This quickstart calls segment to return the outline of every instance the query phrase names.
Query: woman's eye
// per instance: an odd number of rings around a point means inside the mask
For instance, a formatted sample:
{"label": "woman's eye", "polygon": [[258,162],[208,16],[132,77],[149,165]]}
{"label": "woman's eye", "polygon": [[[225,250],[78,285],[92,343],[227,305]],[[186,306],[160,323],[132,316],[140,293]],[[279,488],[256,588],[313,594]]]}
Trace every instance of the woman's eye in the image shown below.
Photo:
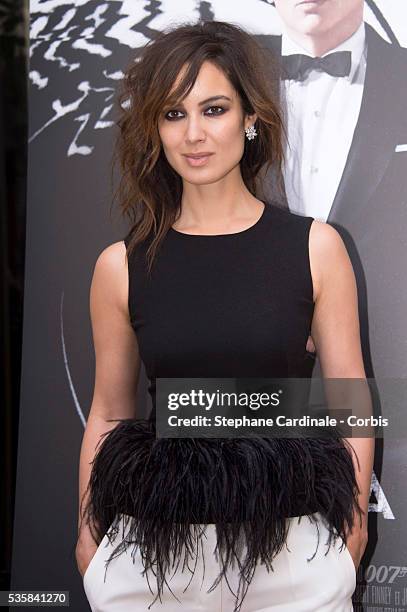
{"label": "woman's eye", "polygon": [[[165,113],[164,117],[170,121],[175,121],[184,117],[184,113],[179,110],[170,110]],[[213,117],[217,115],[222,115],[226,110],[221,106],[210,106],[205,110],[205,114]]]}
{"label": "woman's eye", "polygon": [[165,118],[168,119],[172,120],[174,119],[178,119],[178,117],[176,116],[171,116],[171,113],[179,113],[180,111],[173,110],[166,112]]}
{"label": "woman's eye", "polygon": [[209,113],[207,114],[214,115],[218,115],[223,113],[225,109],[223,107],[219,106],[212,106],[207,109],[207,112],[211,110],[216,109],[216,112]]}

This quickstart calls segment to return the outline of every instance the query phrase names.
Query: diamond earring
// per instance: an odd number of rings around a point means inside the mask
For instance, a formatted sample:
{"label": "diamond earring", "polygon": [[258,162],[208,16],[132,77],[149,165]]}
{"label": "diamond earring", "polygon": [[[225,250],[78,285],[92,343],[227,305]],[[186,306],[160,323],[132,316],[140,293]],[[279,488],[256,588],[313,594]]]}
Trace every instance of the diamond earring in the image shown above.
{"label": "diamond earring", "polygon": [[253,139],[257,136],[257,132],[254,126],[254,125],[251,126],[245,129],[246,136],[248,140],[252,140]]}

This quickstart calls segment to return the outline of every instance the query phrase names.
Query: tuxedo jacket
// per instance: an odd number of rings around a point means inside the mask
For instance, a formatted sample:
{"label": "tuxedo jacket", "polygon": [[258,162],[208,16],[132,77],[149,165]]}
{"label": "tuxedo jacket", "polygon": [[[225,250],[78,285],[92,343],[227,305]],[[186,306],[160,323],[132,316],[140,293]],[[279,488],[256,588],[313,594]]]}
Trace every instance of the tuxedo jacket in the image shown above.
{"label": "tuxedo jacket", "polygon": [[[386,41],[366,22],[367,52],[367,65],[361,107],[345,167],[327,221],[337,229],[345,243],[354,268],[358,290],[359,313],[363,354],[367,377],[407,377],[407,49]],[[271,51],[279,75],[281,76],[281,36],[259,36],[255,39]]]}

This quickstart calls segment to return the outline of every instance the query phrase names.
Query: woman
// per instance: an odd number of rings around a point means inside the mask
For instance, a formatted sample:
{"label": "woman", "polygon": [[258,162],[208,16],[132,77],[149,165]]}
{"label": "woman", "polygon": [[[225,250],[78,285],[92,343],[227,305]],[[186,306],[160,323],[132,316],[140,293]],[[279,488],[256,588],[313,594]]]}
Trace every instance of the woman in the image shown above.
{"label": "woman", "polygon": [[[365,378],[359,336],[355,282],[350,262],[336,230],[309,217],[299,217],[262,198],[261,173],[270,168],[281,186],[283,128],[271,81],[264,78],[270,69],[270,58],[243,29],[223,22],[208,22],[181,26],[158,36],[127,71],[122,95],[118,150],[122,169],[121,206],[134,222],[126,239],[106,247],[97,260],[91,287],[91,313],[96,356],[95,391],[80,453],[80,514],[77,561],[92,610],[147,610],[158,598],[166,611],[179,610],[343,611],[352,609],[351,597],[356,581],[356,569],[367,542],[367,512],[373,456],[373,440],[313,439],[155,439],[155,378],[230,377],[309,377],[312,345],[318,350],[324,377]],[[145,364],[153,406],[150,420],[136,420],[135,399],[141,357]],[[156,592],[150,584],[152,575],[156,575]]]}

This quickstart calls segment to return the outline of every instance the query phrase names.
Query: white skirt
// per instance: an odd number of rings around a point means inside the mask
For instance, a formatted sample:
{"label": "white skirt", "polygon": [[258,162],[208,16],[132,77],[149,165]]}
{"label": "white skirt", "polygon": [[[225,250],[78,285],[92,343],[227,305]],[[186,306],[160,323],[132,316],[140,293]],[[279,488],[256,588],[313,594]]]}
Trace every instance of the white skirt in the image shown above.
{"label": "white skirt", "polygon": [[[84,589],[92,612],[143,612],[149,610],[159,612],[234,612],[239,579],[238,569],[228,568],[228,573],[211,592],[207,592],[220,572],[220,565],[214,553],[216,545],[216,532],[214,524],[201,525],[205,531],[191,568],[182,570],[182,563],[167,579],[161,601],[157,596],[155,577],[150,570],[142,576],[144,568],[139,550],[132,554],[129,549],[110,561],[106,569],[105,563],[119,542],[118,538],[126,533],[124,515],[120,516],[120,531],[114,542],[109,542],[108,533],[102,540],[83,577]],[[339,537],[331,543],[329,551],[327,543],[329,532],[319,513],[314,513],[314,522],[307,516],[288,518],[289,528],[285,546],[272,561],[273,571],[268,571],[264,564],[258,564],[243,601],[239,612],[353,612],[352,595],[356,586],[356,569],[349,551]]]}

